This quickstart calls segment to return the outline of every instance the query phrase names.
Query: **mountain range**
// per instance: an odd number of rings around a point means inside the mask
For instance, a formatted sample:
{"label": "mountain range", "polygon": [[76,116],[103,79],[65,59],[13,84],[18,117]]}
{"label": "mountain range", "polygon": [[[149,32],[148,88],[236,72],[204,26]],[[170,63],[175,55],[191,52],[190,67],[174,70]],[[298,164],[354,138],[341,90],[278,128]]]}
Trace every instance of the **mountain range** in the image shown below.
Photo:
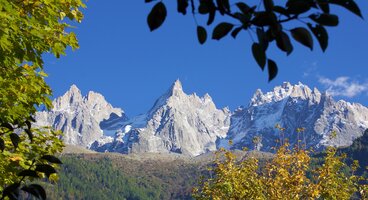
{"label": "mountain range", "polygon": [[226,108],[218,109],[209,94],[199,97],[195,93],[189,95],[184,92],[180,81],[176,80],[168,90],[156,100],[151,109],[145,113],[131,118],[127,117],[122,109],[116,108],[109,104],[101,94],[90,92],[84,97],[79,89],[74,85],[62,96],[57,98],[53,101],[53,108],[49,111],[41,111],[36,114],[36,126],[51,126],[64,132],[63,140],[68,144],[76,145],[100,152],[139,153],[147,152],[162,153],[177,153],[189,156],[196,156],[222,147],[234,149],[241,149],[245,147],[269,152],[287,137],[292,146],[297,144],[316,149],[322,149],[326,146],[350,146],[356,138],[359,138],[368,127],[368,108],[360,104],[347,102],[342,100],[336,101],[327,92],[320,92],[317,88],[312,89],[301,83],[293,85],[286,82],[270,91],[265,93],[258,89],[255,93],[247,106],[240,107],[233,112]]}

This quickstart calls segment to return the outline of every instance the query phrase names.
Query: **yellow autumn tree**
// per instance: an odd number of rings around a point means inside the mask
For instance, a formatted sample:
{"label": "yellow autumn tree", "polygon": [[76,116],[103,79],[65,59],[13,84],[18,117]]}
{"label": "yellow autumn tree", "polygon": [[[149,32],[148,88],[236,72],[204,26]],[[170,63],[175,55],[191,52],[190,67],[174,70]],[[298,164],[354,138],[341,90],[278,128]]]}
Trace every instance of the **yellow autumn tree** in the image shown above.
{"label": "yellow autumn tree", "polygon": [[347,164],[343,163],[344,155],[337,155],[336,148],[328,147],[323,158],[323,163],[316,167],[311,167],[311,159],[310,152],[304,149],[297,148],[290,148],[287,142],[279,148],[273,158],[266,162],[266,164],[261,166],[257,157],[249,156],[241,161],[237,160],[235,155],[230,151],[223,149],[216,153],[215,167],[210,171],[214,172],[214,176],[206,180],[201,180],[199,187],[193,188],[193,198],[201,200],[212,199],[214,200],[235,199],[285,200],[306,199],[350,199],[354,198],[367,199],[367,180],[354,174],[358,166],[357,162],[354,162],[349,173],[346,172]]}

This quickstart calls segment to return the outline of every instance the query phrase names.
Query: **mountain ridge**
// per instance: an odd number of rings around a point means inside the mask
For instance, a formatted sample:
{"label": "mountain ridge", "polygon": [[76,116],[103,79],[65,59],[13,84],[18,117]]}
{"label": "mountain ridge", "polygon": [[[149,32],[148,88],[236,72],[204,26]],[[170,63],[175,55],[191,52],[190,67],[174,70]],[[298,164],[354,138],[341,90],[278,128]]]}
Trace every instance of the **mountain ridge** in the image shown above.
{"label": "mountain ridge", "polygon": [[[248,104],[232,112],[228,108],[218,109],[209,94],[199,97],[195,93],[187,95],[184,91],[180,80],[176,80],[165,93],[158,98],[147,112],[129,119],[122,109],[112,107],[101,94],[90,92],[83,97],[79,89],[74,85],[61,97],[54,100],[54,110],[37,113],[36,118],[43,125],[48,124],[67,132],[66,135],[78,135],[72,140],[63,140],[68,143],[80,145],[98,151],[113,151],[122,153],[141,152],[176,153],[192,156],[196,156],[223,147],[235,149],[246,147],[259,150],[268,151],[273,147],[279,145],[274,141],[281,139],[281,135],[275,128],[276,123],[285,128],[288,133],[284,136],[289,138],[292,145],[296,145],[298,139],[309,148],[322,149],[326,146],[348,146],[368,128],[368,109],[360,104],[347,102],[342,100],[336,101],[325,92],[321,92],[316,88],[311,89],[307,86],[301,83],[293,85],[287,82],[275,87],[272,91],[264,93],[258,88]],[[93,124],[93,126],[86,129],[91,132],[98,132],[92,134],[78,131]],[[294,133],[296,129],[301,127],[305,128],[305,132],[298,134]],[[333,130],[338,134],[335,139],[328,138]],[[258,145],[253,144],[253,137],[257,137],[261,139]],[[91,138],[80,144],[78,138]],[[233,146],[228,146],[229,140],[233,140]]]}

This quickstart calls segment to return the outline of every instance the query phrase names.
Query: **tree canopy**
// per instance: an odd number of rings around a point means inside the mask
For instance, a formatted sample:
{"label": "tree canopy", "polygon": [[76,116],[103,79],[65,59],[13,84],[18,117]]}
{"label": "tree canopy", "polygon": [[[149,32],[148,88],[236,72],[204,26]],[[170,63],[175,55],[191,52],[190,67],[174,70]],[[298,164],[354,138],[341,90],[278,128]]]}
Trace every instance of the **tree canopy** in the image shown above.
{"label": "tree canopy", "polygon": [[75,21],[80,22],[84,16],[80,10],[84,5],[81,0],[36,0],[30,1],[0,0],[0,110],[0,183],[1,199],[18,199],[20,189],[25,192],[41,199],[46,199],[46,194],[42,187],[36,184],[22,185],[36,178],[47,177],[55,180],[56,165],[62,163],[53,155],[61,151],[63,145],[60,139],[60,133],[54,131],[47,127],[41,128],[33,128],[34,116],[38,106],[42,105],[51,109],[51,90],[44,79],[47,75],[43,70],[43,60],[42,56],[46,53],[52,53],[57,57],[64,55],[67,47],[78,48],[78,43],[74,33],[68,31],[71,27],[70,22]]}
{"label": "tree canopy", "polygon": [[[220,21],[213,29],[211,36],[212,40],[220,40],[230,34],[234,39],[242,32],[248,32],[253,42],[251,49],[254,58],[262,71],[267,67],[269,81],[275,78],[278,72],[278,67],[274,58],[270,58],[267,54],[270,44],[275,43],[279,50],[289,55],[293,52],[293,42],[290,38],[308,48],[312,51],[315,47],[313,37],[317,40],[322,51],[326,51],[328,46],[329,36],[326,28],[331,27],[338,26],[339,22],[339,16],[333,13],[332,6],[340,6],[351,12],[361,18],[363,17],[359,7],[354,0],[289,0],[285,1],[263,0],[256,1],[253,5],[249,5],[249,1],[239,0],[235,1],[227,0],[177,0],[177,12],[183,15],[191,14],[197,27],[197,36],[200,44],[204,44],[207,40],[208,36],[207,29],[214,23]],[[146,20],[151,31],[158,29],[164,22],[168,14],[164,1],[152,0],[145,0],[146,3],[155,3]],[[203,25],[196,19],[202,16],[207,16],[207,22]]]}

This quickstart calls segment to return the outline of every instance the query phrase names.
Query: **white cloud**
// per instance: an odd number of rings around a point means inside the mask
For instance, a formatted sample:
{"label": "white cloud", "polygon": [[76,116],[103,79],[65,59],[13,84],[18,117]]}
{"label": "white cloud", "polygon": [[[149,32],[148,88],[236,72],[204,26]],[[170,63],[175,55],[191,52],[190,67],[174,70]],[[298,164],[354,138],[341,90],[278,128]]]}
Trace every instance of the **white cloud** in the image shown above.
{"label": "white cloud", "polygon": [[326,92],[330,94],[333,96],[340,96],[353,97],[360,94],[364,92],[368,92],[368,82],[362,83],[352,80],[351,81],[349,77],[339,77],[334,80],[329,79],[324,77],[320,77],[319,80],[320,83],[327,88]]}

